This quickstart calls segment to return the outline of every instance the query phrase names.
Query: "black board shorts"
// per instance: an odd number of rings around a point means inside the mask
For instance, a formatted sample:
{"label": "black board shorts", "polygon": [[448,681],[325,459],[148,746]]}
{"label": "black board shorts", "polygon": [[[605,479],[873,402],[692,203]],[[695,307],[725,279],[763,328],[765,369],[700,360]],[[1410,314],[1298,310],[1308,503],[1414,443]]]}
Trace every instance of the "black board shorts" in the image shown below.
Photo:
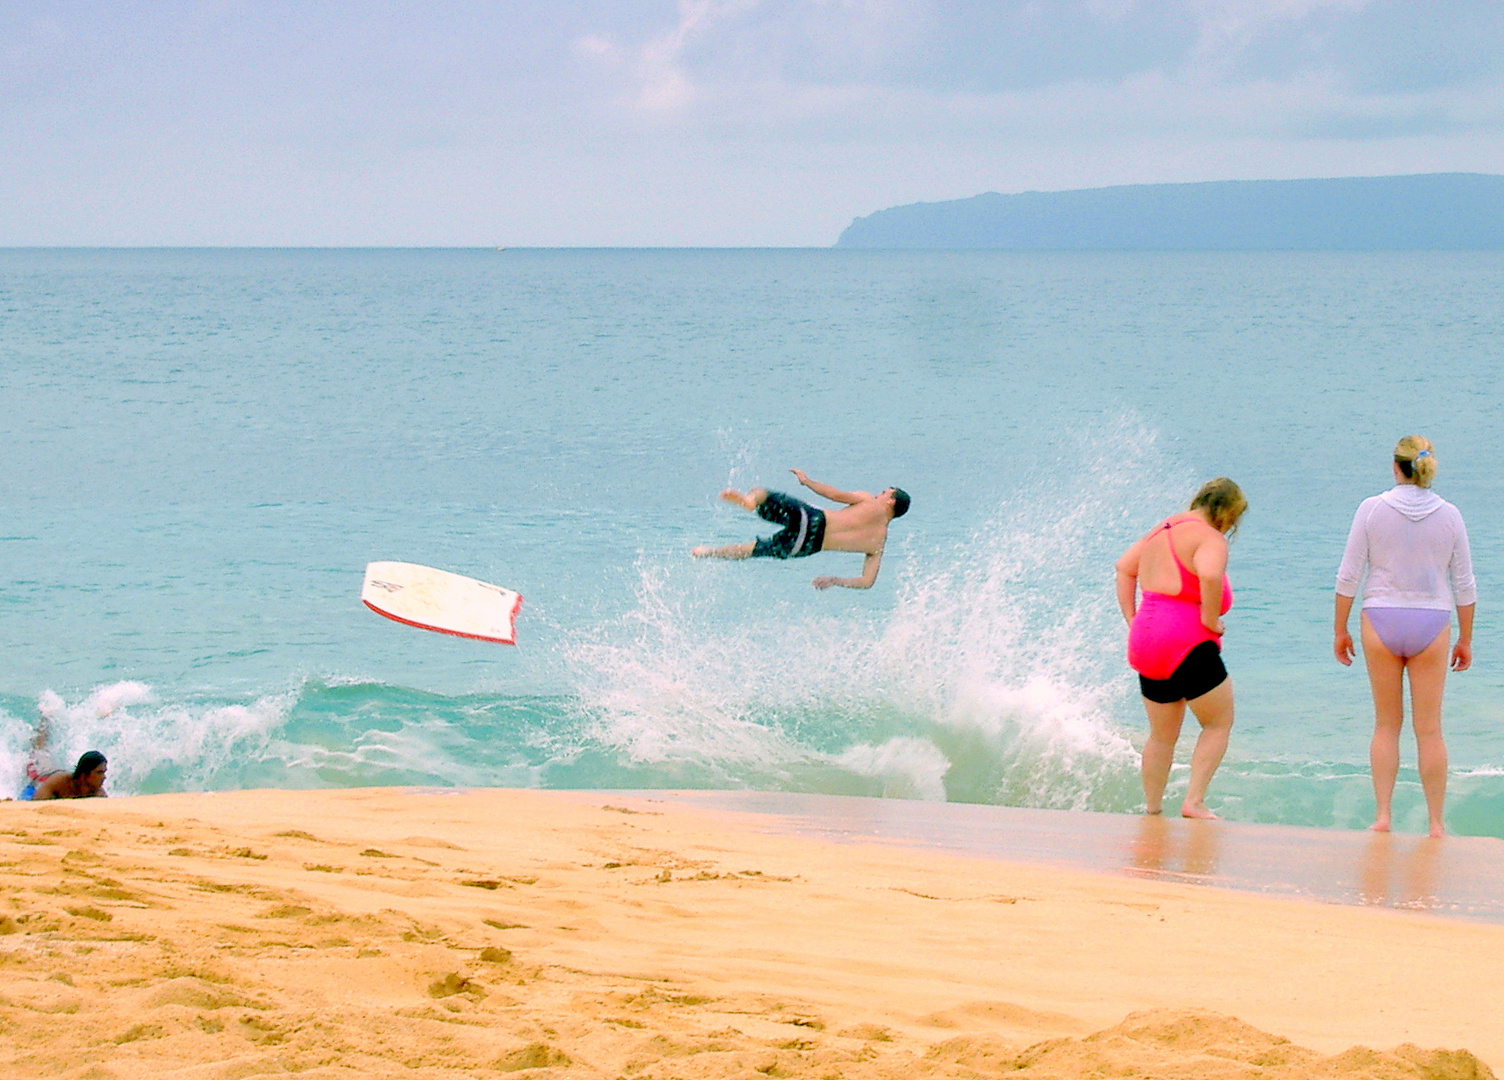
{"label": "black board shorts", "polygon": [[756,511],[761,518],[783,527],[772,537],[757,539],[752,553],[752,557],[770,557],[782,559],[804,557],[818,552],[822,549],[825,526],[825,515],[823,511],[781,492],[769,492]]}
{"label": "black board shorts", "polygon": [[1155,680],[1139,676],[1142,695],[1150,701],[1163,704],[1193,700],[1221,685],[1229,677],[1216,641],[1203,641],[1190,650],[1168,679]]}

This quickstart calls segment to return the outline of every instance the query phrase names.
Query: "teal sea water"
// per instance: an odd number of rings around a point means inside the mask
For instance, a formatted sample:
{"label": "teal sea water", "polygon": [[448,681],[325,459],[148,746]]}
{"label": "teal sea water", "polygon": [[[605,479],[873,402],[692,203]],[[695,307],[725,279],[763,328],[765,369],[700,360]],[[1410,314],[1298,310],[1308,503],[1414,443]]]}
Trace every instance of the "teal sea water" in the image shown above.
{"label": "teal sea water", "polygon": [[[790,251],[0,251],[0,778],[16,788],[37,713],[53,716],[60,761],[95,746],[111,756],[112,792],[403,784],[752,789],[1131,812],[1139,803],[1136,751],[1145,729],[1113,596],[1112,560],[1210,475],[1234,476],[1252,501],[1230,563],[1237,597],[1224,647],[1238,697],[1238,725],[1210,802],[1230,819],[1353,829],[1370,821],[1367,680],[1330,656],[1331,585],[1354,507],[1387,486],[1393,441],[1416,431],[1436,441],[1440,491],[1468,519],[1480,589],[1475,668],[1448,681],[1449,825],[1455,832],[1504,837],[1504,445],[1496,417],[1504,400],[1504,255],[1484,254],[1073,253]],[[876,589],[814,591],[814,574],[855,574],[860,558],[833,554],[790,563],[700,564],[686,556],[694,543],[747,540],[768,528],[714,498],[725,485],[795,488],[793,466],[840,487],[906,487],[914,509],[896,524]],[[358,601],[364,563],[379,558],[428,563],[516,588],[525,596],[516,649],[427,634],[373,616]],[[1419,831],[1425,822],[1408,735],[1397,825]]]}

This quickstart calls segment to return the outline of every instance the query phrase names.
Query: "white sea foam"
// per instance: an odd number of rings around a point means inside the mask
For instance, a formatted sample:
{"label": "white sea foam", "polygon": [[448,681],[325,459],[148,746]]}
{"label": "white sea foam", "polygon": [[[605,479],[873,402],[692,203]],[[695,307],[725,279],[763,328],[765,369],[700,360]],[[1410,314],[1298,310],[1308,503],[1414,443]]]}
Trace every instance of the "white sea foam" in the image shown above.
{"label": "white sea foam", "polygon": [[383,785],[400,776],[402,783],[433,783],[474,786],[541,787],[541,766],[518,761],[506,764],[476,762],[474,755],[456,754],[453,747],[446,744],[444,723],[406,723],[393,730],[374,728],[358,733],[349,744],[332,747],[309,744],[282,743],[276,748],[288,773],[310,781],[336,782],[342,785]]}
{"label": "white sea foam", "polygon": [[775,642],[755,638],[777,627],[760,626],[733,637],[713,632],[705,615],[709,598],[662,565],[642,565],[635,609],[614,628],[626,635],[626,642],[592,640],[579,642],[572,652],[581,669],[582,697],[599,721],[593,734],[634,763],[691,762],[736,771],[740,767],[771,769],[804,756],[796,742],[756,719],[753,705],[763,688],[773,686],[788,692],[796,672],[771,669],[777,662]]}
{"label": "white sea foam", "polygon": [[[287,691],[240,703],[159,700],[152,688],[138,682],[101,685],[74,702],[49,689],[38,696],[37,717],[46,721],[48,743],[42,764],[45,769],[70,768],[84,749],[99,749],[109,758],[109,791],[125,795],[162,791],[227,789],[260,786],[297,787],[432,783],[540,786],[546,754],[523,745],[531,730],[515,721],[501,733],[492,714],[471,704],[355,679],[304,680]],[[0,773],[20,789],[37,720],[0,711]]]}
{"label": "white sea foam", "polygon": [[101,749],[109,742],[107,734],[130,709],[153,700],[151,687],[137,681],[122,681],[97,687],[82,699],[71,705],[52,689],[46,689],[38,696],[35,719],[5,718],[4,746],[16,748],[0,757],[0,768],[19,785],[23,782],[28,763],[40,773],[71,769],[81,754],[88,749]]}
{"label": "white sea foam", "polygon": [[833,764],[857,776],[874,778],[882,782],[882,797],[946,801],[945,777],[951,766],[950,761],[940,749],[927,739],[908,737],[896,737],[877,745],[859,744],[833,757]]}
{"label": "white sea foam", "polygon": [[[100,750],[110,759],[110,790],[127,793],[140,790],[153,774],[171,774],[173,788],[202,789],[216,786],[214,777],[228,766],[239,768],[249,758],[265,752],[272,732],[280,726],[292,701],[288,695],[263,697],[248,705],[205,705],[198,707],[159,703],[150,687],[140,682],[126,681],[99,686],[73,704],[51,689],[41,692],[37,704],[38,720],[46,722],[47,741],[39,756],[43,769],[68,769],[84,750]],[[6,745],[28,746],[37,727],[33,726],[20,738],[7,732]],[[19,777],[28,751],[22,751],[13,762],[4,762],[7,773]]]}

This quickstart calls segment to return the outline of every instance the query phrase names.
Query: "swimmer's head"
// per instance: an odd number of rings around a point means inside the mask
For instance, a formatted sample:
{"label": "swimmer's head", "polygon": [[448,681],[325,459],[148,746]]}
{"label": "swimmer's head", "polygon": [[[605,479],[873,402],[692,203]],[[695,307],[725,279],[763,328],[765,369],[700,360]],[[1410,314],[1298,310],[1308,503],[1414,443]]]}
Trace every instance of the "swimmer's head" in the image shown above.
{"label": "swimmer's head", "polygon": [[1190,503],[1190,511],[1203,510],[1214,528],[1228,536],[1236,530],[1239,520],[1247,508],[1247,500],[1238,485],[1228,478],[1219,477],[1204,484]]}
{"label": "swimmer's head", "polygon": [[1409,435],[1399,440],[1394,451],[1394,461],[1404,478],[1412,481],[1421,488],[1429,488],[1434,478],[1436,470],[1436,461],[1431,442],[1424,437],[1417,435]]}
{"label": "swimmer's head", "polygon": [[910,496],[900,488],[894,487],[889,489],[893,498],[893,518],[902,517],[908,510],[910,506]]}
{"label": "swimmer's head", "polygon": [[74,780],[88,783],[91,788],[96,791],[102,788],[105,780],[107,769],[107,759],[101,752],[91,750],[83,754],[78,760],[73,773]]}

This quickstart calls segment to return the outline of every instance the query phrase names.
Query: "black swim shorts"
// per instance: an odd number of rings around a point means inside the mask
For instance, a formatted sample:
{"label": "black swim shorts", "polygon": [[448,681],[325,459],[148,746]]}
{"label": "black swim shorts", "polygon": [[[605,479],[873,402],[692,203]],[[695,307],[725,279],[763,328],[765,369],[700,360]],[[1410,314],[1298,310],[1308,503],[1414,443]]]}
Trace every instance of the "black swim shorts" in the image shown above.
{"label": "black swim shorts", "polygon": [[757,540],[752,553],[752,557],[771,557],[783,559],[807,556],[821,551],[825,527],[825,515],[823,511],[781,492],[769,492],[756,511],[761,518],[783,527],[774,536]]}
{"label": "black swim shorts", "polygon": [[1216,641],[1203,641],[1188,653],[1167,680],[1153,680],[1140,675],[1141,693],[1149,701],[1165,704],[1196,699],[1220,685],[1229,677]]}

